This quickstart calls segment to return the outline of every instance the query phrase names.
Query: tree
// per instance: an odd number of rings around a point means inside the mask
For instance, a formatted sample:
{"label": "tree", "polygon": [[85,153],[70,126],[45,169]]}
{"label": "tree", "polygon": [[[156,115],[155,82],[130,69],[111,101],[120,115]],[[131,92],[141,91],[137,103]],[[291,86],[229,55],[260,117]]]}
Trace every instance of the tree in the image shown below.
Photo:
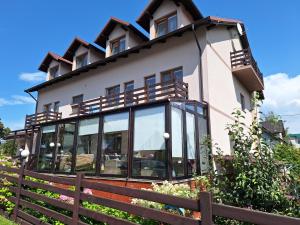
{"label": "tree", "polygon": [[272,112],[270,112],[266,115],[264,117],[264,121],[270,122],[271,124],[276,125],[281,119],[281,117],[280,116],[275,114],[275,113],[271,111]]}
{"label": "tree", "polygon": [[[239,207],[243,207],[268,212],[300,217],[300,206],[296,201],[290,200],[286,197],[286,187],[282,185],[283,181],[279,168],[272,149],[264,143],[262,136],[262,129],[259,124],[258,120],[254,119],[252,124],[248,131],[243,122],[245,118],[243,111],[238,110],[232,114],[236,121],[227,127],[228,132],[233,145],[234,154],[231,160],[225,160],[222,156],[222,151],[216,161],[219,169],[213,175],[213,189],[215,200],[227,204]],[[236,224],[231,221],[227,221],[220,219],[216,224]]]}
{"label": "tree", "polygon": [[1,121],[1,117],[0,119],[0,139],[3,138],[11,132],[11,131],[7,126],[6,128],[2,122]]}

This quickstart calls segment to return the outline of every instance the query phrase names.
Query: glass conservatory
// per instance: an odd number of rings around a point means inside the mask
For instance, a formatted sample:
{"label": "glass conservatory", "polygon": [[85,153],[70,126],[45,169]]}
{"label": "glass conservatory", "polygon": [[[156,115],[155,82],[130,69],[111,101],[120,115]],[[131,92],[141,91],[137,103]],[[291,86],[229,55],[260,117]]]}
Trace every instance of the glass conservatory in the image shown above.
{"label": "glass conservatory", "polygon": [[35,150],[35,154],[37,158],[35,168],[39,172],[45,172],[61,174],[75,174],[79,171],[91,176],[104,177],[114,177],[168,180],[188,178],[195,174],[208,173],[209,159],[206,138],[208,134],[208,123],[206,106],[195,101],[178,101],[168,99],[163,101],[155,102],[144,105],[132,105],[114,110],[99,112],[48,122],[41,125]]}

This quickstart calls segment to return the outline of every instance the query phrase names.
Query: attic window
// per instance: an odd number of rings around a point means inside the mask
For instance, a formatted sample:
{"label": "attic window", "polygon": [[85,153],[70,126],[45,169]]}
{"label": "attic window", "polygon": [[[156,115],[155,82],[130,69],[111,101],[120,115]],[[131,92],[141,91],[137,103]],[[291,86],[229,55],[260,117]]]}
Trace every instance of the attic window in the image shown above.
{"label": "attic window", "polygon": [[158,20],[156,23],[157,33],[157,37],[159,37],[171,32],[177,29],[177,14],[172,14],[170,15]]}
{"label": "attic window", "polygon": [[84,66],[88,65],[88,53],[85,53],[81,55],[76,57],[76,69],[80,68]]}
{"label": "attic window", "polygon": [[58,77],[59,73],[58,75],[59,67],[60,66],[56,66],[54,67],[53,67],[49,69],[49,73],[51,78],[55,78]]}
{"label": "attic window", "polygon": [[122,38],[118,38],[118,39],[111,42],[111,46],[112,54],[117,54],[126,50],[126,41],[125,37],[120,37]]}

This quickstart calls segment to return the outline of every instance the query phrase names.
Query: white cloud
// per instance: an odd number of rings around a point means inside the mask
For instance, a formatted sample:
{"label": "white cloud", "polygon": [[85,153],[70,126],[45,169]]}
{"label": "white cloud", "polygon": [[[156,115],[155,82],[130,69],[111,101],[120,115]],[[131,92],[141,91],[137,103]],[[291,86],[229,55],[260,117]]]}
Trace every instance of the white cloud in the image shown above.
{"label": "white cloud", "polygon": [[262,112],[266,113],[273,110],[276,114],[283,115],[292,115],[290,116],[281,116],[286,121],[286,125],[289,129],[290,133],[300,133],[300,116],[295,115],[300,113],[300,75],[295,76],[291,77],[284,73],[278,73],[265,77],[265,100],[262,107]]}
{"label": "white cloud", "polygon": [[0,98],[0,107],[3,106],[21,105],[28,104],[34,104],[35,102],[36,101],[31,98],[32,97],[17,95],[12,95],[14,96],[10,96],[12,97],[8,99],[2,98]]}
{"label": "white cloud", "polygon": [[21,73],[19,76],[20,79],[24,81],[32,82],[36,82],[45,81],[46,77],[46,74],[42,72],[35,72],[33,73]]}

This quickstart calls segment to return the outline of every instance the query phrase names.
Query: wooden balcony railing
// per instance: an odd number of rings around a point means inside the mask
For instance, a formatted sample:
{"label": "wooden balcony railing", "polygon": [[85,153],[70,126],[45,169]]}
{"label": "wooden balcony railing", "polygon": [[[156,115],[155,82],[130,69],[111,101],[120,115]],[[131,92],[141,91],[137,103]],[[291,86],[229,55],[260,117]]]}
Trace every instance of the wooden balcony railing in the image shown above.
{"label": "wooden balcony railing", "polygon": [[25,129],[27,129],[35,125],[38,125],[43,123],[50,122],[58,120],[62,118],[62,113],[55,112],[51,111],[47,112],[44,112],[31,115],[27,115],[26,117],[25,124]]}
{"label": "wooden balcony railing", "polygon": [[78,115],[84,115],[122,107],[142,104],[169,98],[182,99],[188,99],[188,84],[177,80],[172,81],[163,83],[158,83],[153,85],[135,89],[131,91],[120,93],[116,95],[105,96],[101,96],[97,98],[85,101],[80,104],[79,105]]}
{"label": "wooden balcony railing", "polygon": [[250,49],[244,49],[242,50],[231,52],[231,65],[233,69],[246,66],[252,66],[259,78],[262,83],[264,83],[263,79],[263,75],[260,70],[257,64],[257,63],[253,57]]}

